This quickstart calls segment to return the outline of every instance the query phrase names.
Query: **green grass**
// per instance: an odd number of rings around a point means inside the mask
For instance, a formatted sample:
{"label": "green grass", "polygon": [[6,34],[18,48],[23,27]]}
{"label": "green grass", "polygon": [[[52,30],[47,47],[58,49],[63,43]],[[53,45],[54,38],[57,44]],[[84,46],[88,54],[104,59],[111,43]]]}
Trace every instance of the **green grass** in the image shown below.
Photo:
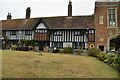
{"label": "green grass", "polygon": [[39,56],[37,52],[31,52],[33,51],[27,52],[13,51],[7,50],[3,50],[2,54],[3,62],[2,66],[3,68],[3,73],[2,71],[3,78],[117,78],[118,76],[118,75],[117,71],[113,69],[107,65],[95,58],[87,56],[70,55],[64,54],[59,54],[47,53],[43,53],[43,56]]}

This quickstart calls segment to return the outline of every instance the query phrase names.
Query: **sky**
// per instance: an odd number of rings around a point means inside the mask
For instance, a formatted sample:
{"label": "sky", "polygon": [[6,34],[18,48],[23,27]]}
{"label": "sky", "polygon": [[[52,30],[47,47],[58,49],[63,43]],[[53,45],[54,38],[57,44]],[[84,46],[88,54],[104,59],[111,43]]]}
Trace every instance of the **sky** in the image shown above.
{"label": "sky", "polygon": [[[30,7],[31,9],[31,18],[40,17],[46,17],[61,16],[67,16],[68,12],[68,6],[69,0],[0,0],[0,20],[6,20],[7,18],[7,14],[10,13],[12,14],[12,19],[16,19],[25,18],[26,12],[27,7]],[[92,15],[94,12],[94,8],[95,0],[70,0],[72,1],[72,5],[73,9],[72,7],[73,13],[72,11],[73,15],[73,16],[88,15]]]}

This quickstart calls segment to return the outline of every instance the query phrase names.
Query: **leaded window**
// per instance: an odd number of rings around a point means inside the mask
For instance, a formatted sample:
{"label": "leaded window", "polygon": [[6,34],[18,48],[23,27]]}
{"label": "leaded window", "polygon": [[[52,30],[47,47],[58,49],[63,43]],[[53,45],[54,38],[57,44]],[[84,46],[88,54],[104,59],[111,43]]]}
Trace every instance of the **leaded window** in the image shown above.
{"label": "leaded window", "polygon": [[47,33],[47,30],[35,30],[36,33]]}
{"label": "leaded window", "polygon": [[32,31],[28,31],[30,30],[26,31],[25,30],[25,35],[32,35]]}
{"label": "leaded window", "polygon": [[11,30],[10,35],[16,35],[16,31],[12,31]]}
{"label": "leaded window", "polygon": [[63,42],[54,42],[54,47],[61,48],[63,48]]}
{"label": "leaded window", "polygon": [[85,47],[85,43],[77,42],[73,42],[73,48],[75,49],[80,48],[84,48]]}
{"label": "leaded window", "polygon": [[62,36],[62,31],[54,31],[54,35],[57,36]]}
{"label": "leaded window", "polygon": [[89,34],[94,34],[94,30],[89,30]]}
{"label": "leaded window", "polygon": [[108,24],[109,22],[109,27],[115,27],[116,25],[116,9],[108,9],[108,22],[109,20]]}
{"label": "leaded window", "polygon": [[81,31],[75,31],[75,36],[82,36],[83,34],[83,32]]}

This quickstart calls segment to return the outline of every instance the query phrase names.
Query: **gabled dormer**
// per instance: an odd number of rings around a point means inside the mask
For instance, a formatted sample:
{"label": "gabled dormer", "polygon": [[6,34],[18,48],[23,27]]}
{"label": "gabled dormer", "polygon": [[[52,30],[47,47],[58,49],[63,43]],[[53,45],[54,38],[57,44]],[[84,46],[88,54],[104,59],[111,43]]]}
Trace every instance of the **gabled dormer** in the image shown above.
{"label": "gabled dormer", "polygon": [[42,22],[35,28],[38,29],[47,29],[47,28],[43,22]]}
{"label": "gabled dormer", "polygon": [[40,18],[40,21],[39,19],[38,23],[34,29],[37,30],[44,29],[48,29],[48,28],[42,18]]}
{"label": "gabled dormer", "polygon": [[48,34],[49,36],[48,31],[48,29],[43,20],[41,18],[38,24],[35,28],[35,33],[34,40],[43,41],[45,41],[49,39]]}

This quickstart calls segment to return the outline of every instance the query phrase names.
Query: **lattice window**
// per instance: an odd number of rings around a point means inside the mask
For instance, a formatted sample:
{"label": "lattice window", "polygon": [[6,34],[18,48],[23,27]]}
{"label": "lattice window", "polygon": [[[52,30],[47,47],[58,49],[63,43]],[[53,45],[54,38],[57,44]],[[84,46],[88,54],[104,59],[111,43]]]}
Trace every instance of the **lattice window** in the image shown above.
{"label": "lattice window", "polygon": [[26,31],[25,30],[25,35],[32,35],[32,31],[28,31],[30,30]]}
{"label": "lattice window", "polygon": [[11,30],[10,35],[16,35],[16,31],[12,31]]}
{"label": "lattice window", "polygon": [[109,22],[109,27],[116,27],[116,9],[108,9],[108,22],[109,20],[108,24]]}

